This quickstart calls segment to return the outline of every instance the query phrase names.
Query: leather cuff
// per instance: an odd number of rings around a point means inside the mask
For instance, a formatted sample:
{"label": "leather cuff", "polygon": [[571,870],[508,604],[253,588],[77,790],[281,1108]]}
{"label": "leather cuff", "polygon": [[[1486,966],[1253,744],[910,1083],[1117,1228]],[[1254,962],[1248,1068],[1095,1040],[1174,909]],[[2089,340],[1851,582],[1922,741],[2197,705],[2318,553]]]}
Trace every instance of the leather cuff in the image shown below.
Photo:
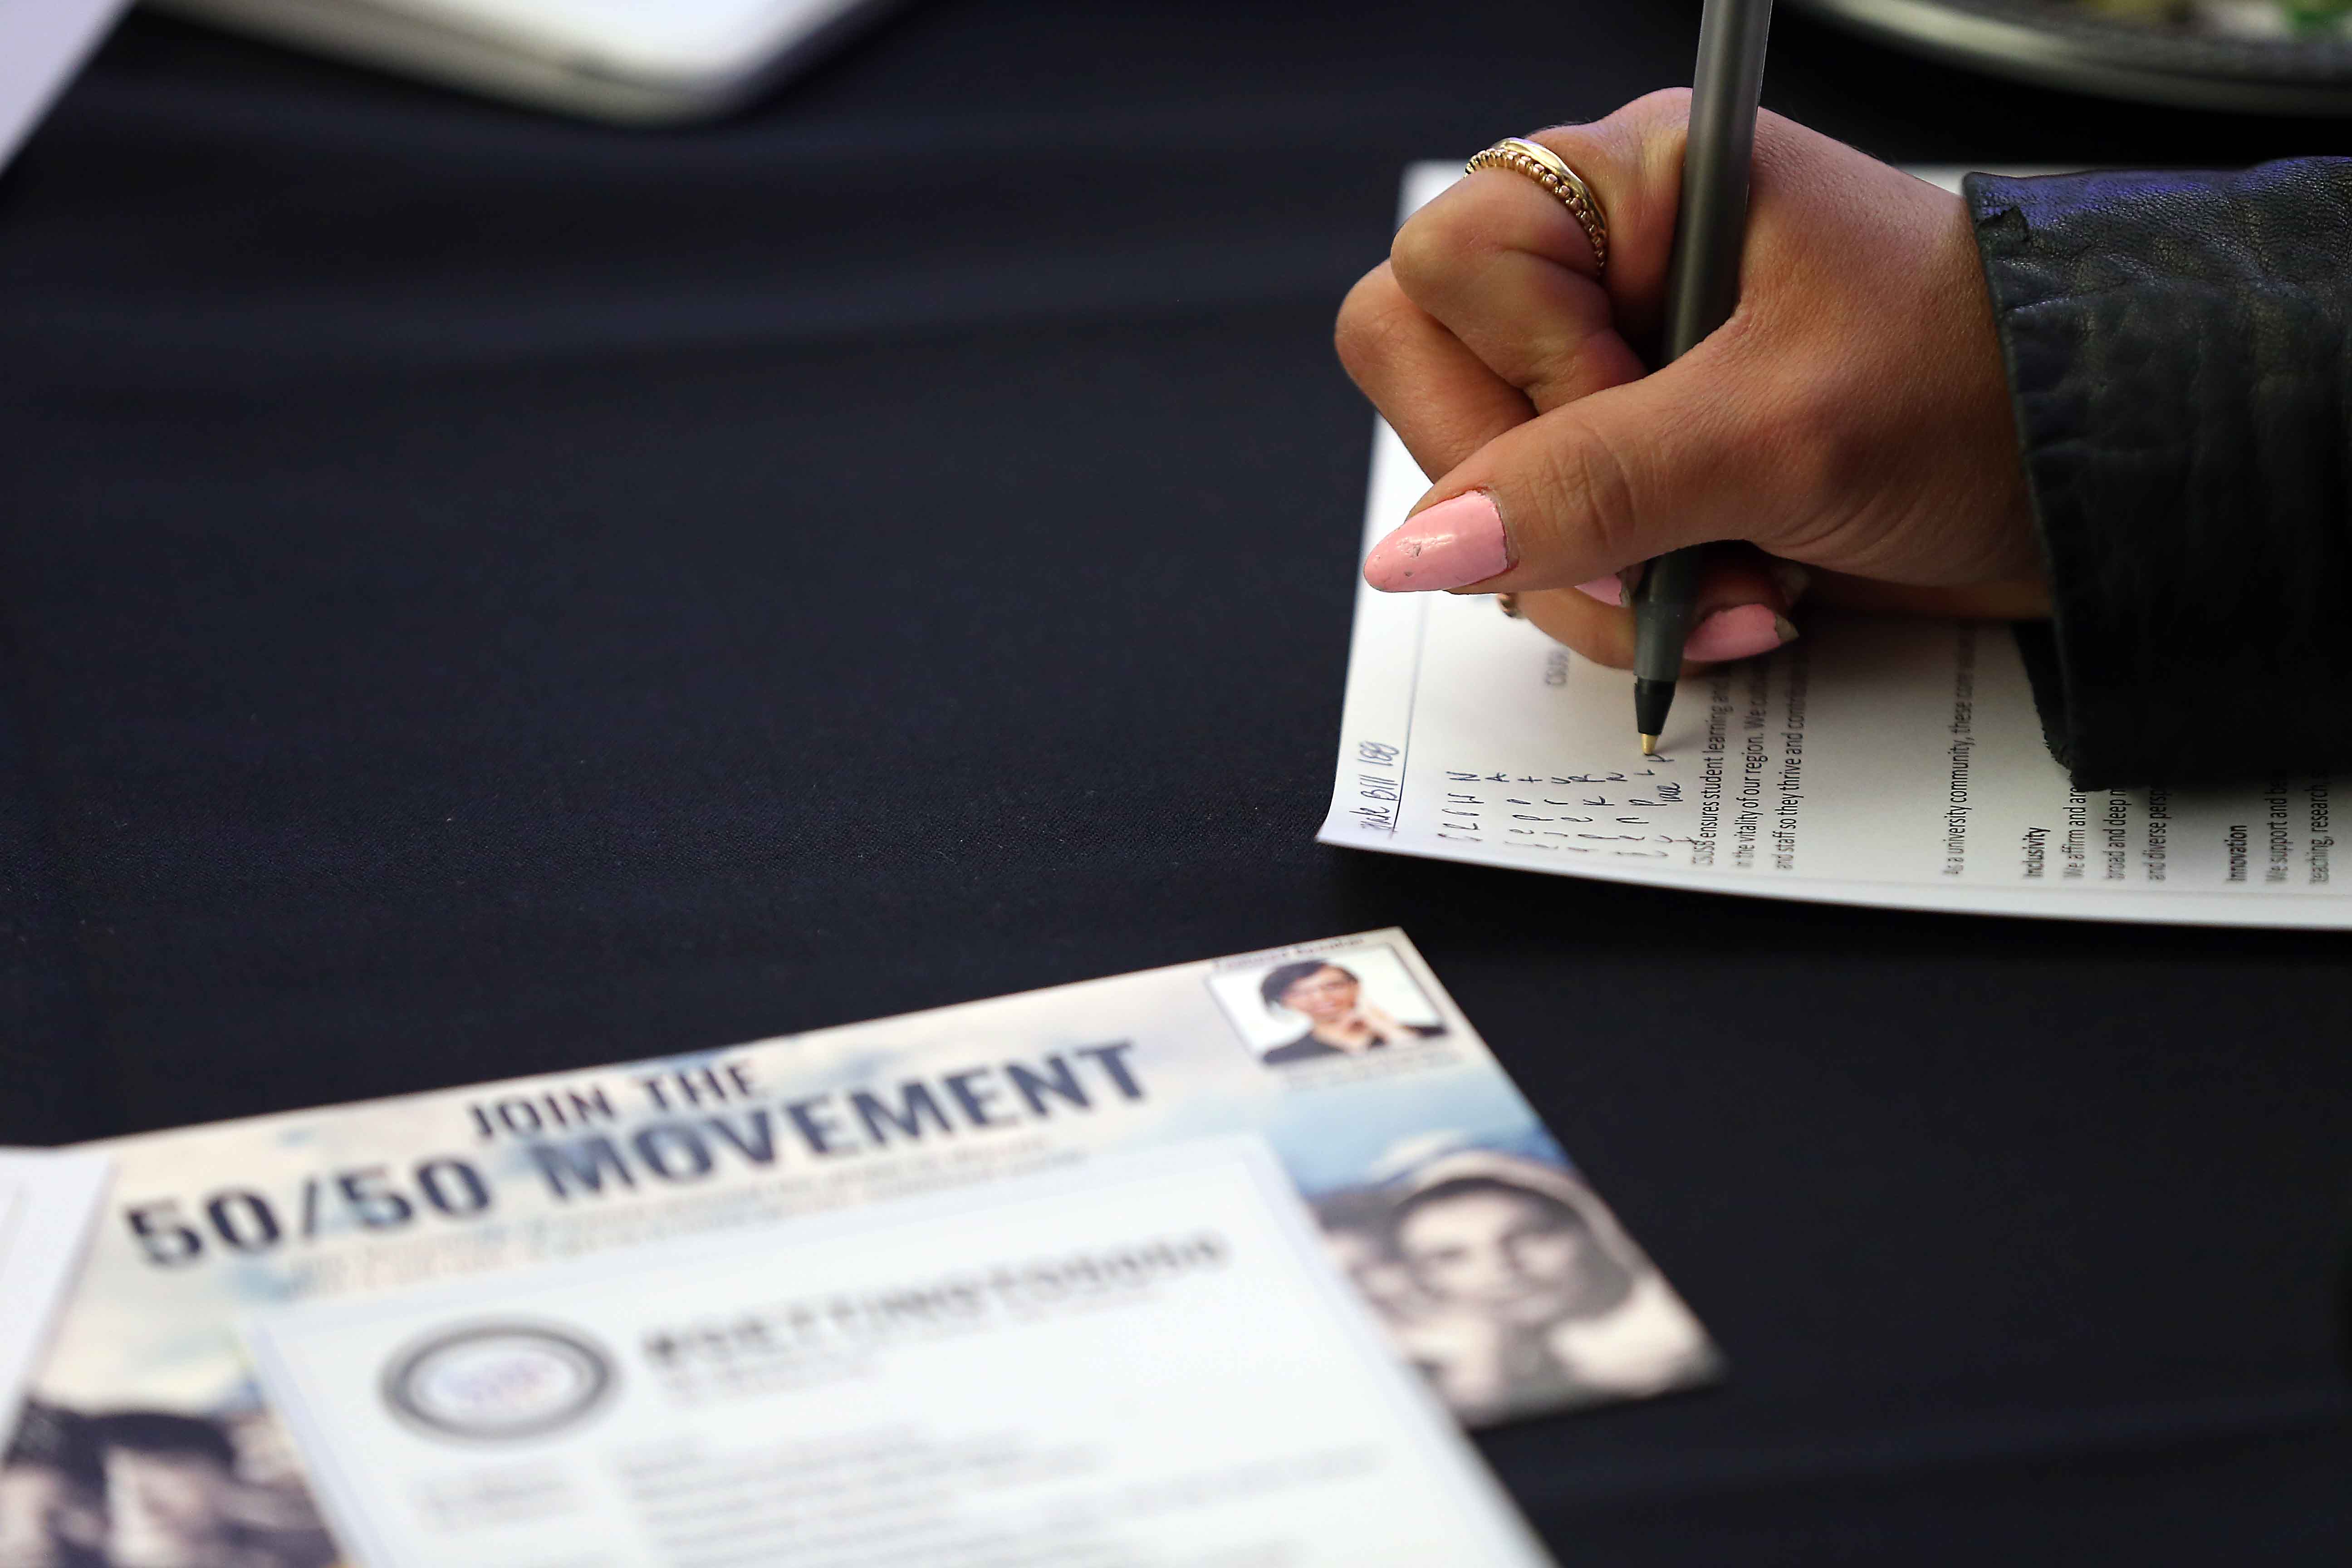
{"label": "leather cuff", "polygon": [[1964,187],[2007,363],[2021,446],[2052,581],[2055,615],[2047,638],[2022,638],[2053,750],[2081,789],[2215,782],[2352,761],[2352,736],[2336,717],[2352,681],[2352,160],[2281,163],[2238,174],[2099,174],[2024,179],[1970,174]]}

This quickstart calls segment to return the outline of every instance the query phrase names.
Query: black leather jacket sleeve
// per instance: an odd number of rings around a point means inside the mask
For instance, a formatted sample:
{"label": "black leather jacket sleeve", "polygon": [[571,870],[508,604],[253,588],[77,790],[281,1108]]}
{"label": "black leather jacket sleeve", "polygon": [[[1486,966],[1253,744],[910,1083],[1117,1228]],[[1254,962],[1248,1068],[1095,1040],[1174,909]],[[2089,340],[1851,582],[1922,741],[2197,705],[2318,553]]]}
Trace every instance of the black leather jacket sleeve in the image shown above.
{"label": "black leather jacket sleeve", "polygon": [[2315,158],[2231,174],[2102,174],[2026,179],[1970,175],[1965,187],[2013,391],[2016,420],[2053,588],[2053,623],[2021,635],[2053,751],[2081,788],[2193,784],[2352,764],[2352,160]]}

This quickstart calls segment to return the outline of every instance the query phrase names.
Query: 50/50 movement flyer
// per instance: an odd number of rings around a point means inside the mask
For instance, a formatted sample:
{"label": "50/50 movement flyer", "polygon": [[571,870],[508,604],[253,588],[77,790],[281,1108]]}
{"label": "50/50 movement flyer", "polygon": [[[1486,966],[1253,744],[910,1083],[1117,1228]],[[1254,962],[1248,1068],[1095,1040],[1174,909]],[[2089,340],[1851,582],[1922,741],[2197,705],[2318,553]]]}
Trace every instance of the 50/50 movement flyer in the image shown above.
{"label": "50/50 movement flyer", "polygon": [[1703,1328],[1567,1160],[1403,934],[1393,930],[1139,973],[659,1060],[152,1134],[100,1145],[115,1161],[114,1185],[0,1475],[0,1556],[97,1568],[321,1568],[340,1556],[240,1347],[236,1321],[255,1310],[345,1299],[1081,1165],[1097,1157],[1244,1132],[1262,1135],[1398,1352],[1468,1424],[1651,1394],[1712,1378],[1720,1362]]}

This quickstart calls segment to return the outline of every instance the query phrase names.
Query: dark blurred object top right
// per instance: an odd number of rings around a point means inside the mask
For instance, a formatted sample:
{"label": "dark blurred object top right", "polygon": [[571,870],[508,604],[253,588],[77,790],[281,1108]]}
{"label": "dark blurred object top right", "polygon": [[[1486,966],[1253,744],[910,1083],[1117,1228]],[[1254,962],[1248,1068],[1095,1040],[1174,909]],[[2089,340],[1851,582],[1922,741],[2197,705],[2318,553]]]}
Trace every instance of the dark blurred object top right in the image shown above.
{"label": "dark blurred object top right", "polygon": [[2352,0],[1790,0],[1794,5],[1910,50],[2046,85],[2147,102],[2284,114],[2352,114]]}

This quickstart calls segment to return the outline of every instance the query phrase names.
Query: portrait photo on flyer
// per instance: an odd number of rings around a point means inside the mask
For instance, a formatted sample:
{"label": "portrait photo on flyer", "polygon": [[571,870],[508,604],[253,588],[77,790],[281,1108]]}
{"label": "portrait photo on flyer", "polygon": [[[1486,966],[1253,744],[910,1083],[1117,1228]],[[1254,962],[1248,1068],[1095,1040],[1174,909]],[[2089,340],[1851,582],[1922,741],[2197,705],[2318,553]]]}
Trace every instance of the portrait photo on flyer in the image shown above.
{"label": "portrait photo on flyer", "polygon": [[1641,1398],[1706,1383],[1722,1375],[1722,1356],[1694,1315],[1567,1157],[1466,1024],[1450,1023],[1451,999],[1421,983],[1418,958],[1404,943],[1363,942],[1220,962],[1208,984],[1249,1050],[1291,1090],[1265,1128],[1315,1215],[1332,1255],[1404,1353],[1464,1423],[1477,1426],[1567,1408]]}

